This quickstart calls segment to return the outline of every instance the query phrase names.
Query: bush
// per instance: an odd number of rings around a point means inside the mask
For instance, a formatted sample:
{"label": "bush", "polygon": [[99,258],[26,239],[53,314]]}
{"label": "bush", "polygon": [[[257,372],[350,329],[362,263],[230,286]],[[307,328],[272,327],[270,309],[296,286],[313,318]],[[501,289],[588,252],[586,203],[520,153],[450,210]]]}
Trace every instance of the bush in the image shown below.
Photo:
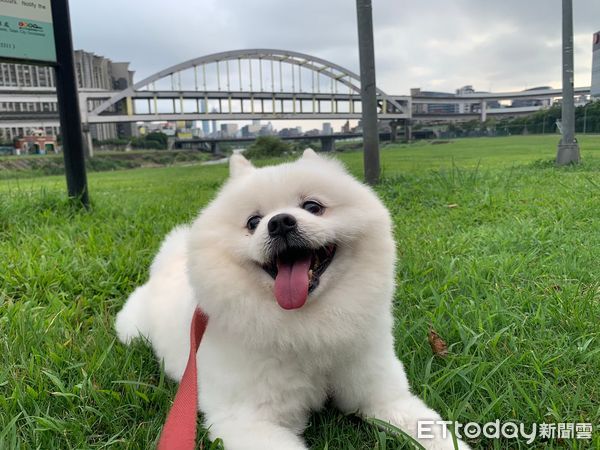
{"label": "bush", "polygon": [[165,134],[161,132],[156,131],[149,133],[146,137],[145,135],[145,140],[148,142],[153,141],[151,142],[156,142],[160,145],[159,146],[153,148],[165,149],[167,148],[168,140],[168,136]]}
{"label": "bush", "polygon": [[96,141],[95,140],[94,145],[103,146],[110,146],[117,147],[124,146],[128,145],[130,141],[128,139],[116,138],[114,139],[109,139],[101,141]]}
{"label": "bush", "polygon": [[168,139],[168,136],[161,132],[153,132],[149,134],[141,137],[132,137],[130,143],[132,148],[139,149],[155,149],[160,150],[167,149],[168,145],[167,143]]}
{"label": "bush", "polygon": [[254,159],[261,158],[280,157],[291,151],[290,146],[277,137],[273,136],[259,136],[256,140],[246,151],[244,154],[247,158]]}
{"label": "bush", "polygon": [[142,145],[141,148],[147,149],[151,149],[162,150],[166,149],[166,146],[163,146],[159,141],[153,140],[145,140]]}
{"label": "bush", "polygon": [[151,140],[146,140],[142,138],[133,138],[131,141],[131,147],[135,149],[147,149],[158,150],[165,149],[161,143],[157,141]]}

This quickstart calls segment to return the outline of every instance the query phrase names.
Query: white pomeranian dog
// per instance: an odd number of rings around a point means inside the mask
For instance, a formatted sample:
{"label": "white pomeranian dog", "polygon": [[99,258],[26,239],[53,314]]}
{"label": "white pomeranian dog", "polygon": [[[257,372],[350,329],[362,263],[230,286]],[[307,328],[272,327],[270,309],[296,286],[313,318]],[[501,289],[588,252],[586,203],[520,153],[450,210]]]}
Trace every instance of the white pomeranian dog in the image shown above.
{"label": "white pomeranian dog", "polygon": [[[126,344],[139,335],[148,338],[170,377],[179,381],[187,363],[191,317],[198,306],[209,316],[209,323],[197,355],[199,403],[212,439],[221,438],[227,450],[301,450],[307,448],[301,436],[311,411],[319,409],[330,396],[341,411],[384,420],[417,438],[418,420],[441,420],[440,416],[410,392],[405,371],[394,351],[391,304],[394,291],[395,251],[390,214],[373,191],[349,175],[339,162],[319,156],[309,148],[298,161],[257,169],[241,155],[234,155],[230,162],[230,178],[191,226],[178,226],[166,237],[151,267],[149,281],[134,291],[115,321],[120,340]],[[452,436],[433,428],[434,438],[419,441],[427,449],[454,449]],[[458,449],[470,448],[458,440]]]}

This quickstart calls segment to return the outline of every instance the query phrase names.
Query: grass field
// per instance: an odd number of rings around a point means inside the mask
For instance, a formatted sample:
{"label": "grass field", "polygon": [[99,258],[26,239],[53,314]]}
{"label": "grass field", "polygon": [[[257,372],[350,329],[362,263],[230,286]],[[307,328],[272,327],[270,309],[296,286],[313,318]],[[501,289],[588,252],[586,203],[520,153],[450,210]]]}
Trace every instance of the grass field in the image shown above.
{"label": "grass field", "polygon": [[[441,145],[417,144],[388,147],[381,152],[384,180],[377,190],[393,213],[400,257],[397,272],[395,343],[415,392],[448,419],[465,422],[514,421],[529,426],[534,423],[585,422],[596,426],[593,440],[554,439],[527,445],[524,441],[472,439],[473,448],[492,449],[533,448],[600,448],[600,233],[600,136],[581,136],[583,165],[556,169],[551,162],[556,148],[557,136],[457,140]],[[133,288],[146,280],[149,263],[165,233],[176,224],[191,220],[210,199],[227,174],[224,166],[190,166],[95,173],[89,175],[93,209],[90,213],[75,210],[65,201],[63,176],[0,180],[0,449],[153,448],[177,386],[165,379],[150,350],[141,344],[126,349],[116,340],[112,327],[115,314]],[[313,449],[404,449],[402,442],[352,417],[345,417],[329,407],[313,416],[304,437]],[[449,344],[450,355],[444,359],[434,357],[426,339],[431,325]],[[345,153],[338,155],[357,176],[361,173],[362,153]],[[206,449],[219,447],[206,441]]]}

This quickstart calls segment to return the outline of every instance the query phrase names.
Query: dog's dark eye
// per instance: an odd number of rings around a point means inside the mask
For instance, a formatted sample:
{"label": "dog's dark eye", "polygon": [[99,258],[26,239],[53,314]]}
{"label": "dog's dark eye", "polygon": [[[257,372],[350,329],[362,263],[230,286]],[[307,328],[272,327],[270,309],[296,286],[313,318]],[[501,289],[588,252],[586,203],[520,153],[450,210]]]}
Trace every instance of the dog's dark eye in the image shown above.
{"label": "dog's dark eye", "polygon": [[324,212],[324,207],[318,203],[314,201],[306,201],[302,206],[303,209],[315,215],[320,215]]}
{"label": "dog's dark eye", "polygon": [[253,216],[248,219],[246,226],[248,230],[253,231],[257,228],[262,218],[263,217],[257,216]]}

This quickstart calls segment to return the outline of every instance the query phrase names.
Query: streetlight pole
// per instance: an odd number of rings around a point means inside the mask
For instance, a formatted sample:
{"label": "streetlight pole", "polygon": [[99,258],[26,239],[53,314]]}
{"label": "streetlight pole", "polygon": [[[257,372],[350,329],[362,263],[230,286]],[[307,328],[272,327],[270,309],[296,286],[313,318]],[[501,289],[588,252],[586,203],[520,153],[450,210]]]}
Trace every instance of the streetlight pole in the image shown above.
{"label": "streetlight pole", "polygon": [[564,165],[574,163],[580,162],[580,153],[579,146],[575,138],[575,132],[574,128],[575,120],[574,97],[574,59],[573,36],[573,15],[572,0],[562,0],[562,67],[563,71],[562,76],[563,91],[562,106],[562,138],[558,145],[556,160],[557,165]]}
{"label": "streetlight pole", "polygon": [[378,183],[380,174],[379,145],[378,120],[377,113],[376,80],[372,15],[372,0],[356,0],[360,67],[360,76],[362,111],[362,119],[364,154],[363,153],[365,181],[372,186]]}

